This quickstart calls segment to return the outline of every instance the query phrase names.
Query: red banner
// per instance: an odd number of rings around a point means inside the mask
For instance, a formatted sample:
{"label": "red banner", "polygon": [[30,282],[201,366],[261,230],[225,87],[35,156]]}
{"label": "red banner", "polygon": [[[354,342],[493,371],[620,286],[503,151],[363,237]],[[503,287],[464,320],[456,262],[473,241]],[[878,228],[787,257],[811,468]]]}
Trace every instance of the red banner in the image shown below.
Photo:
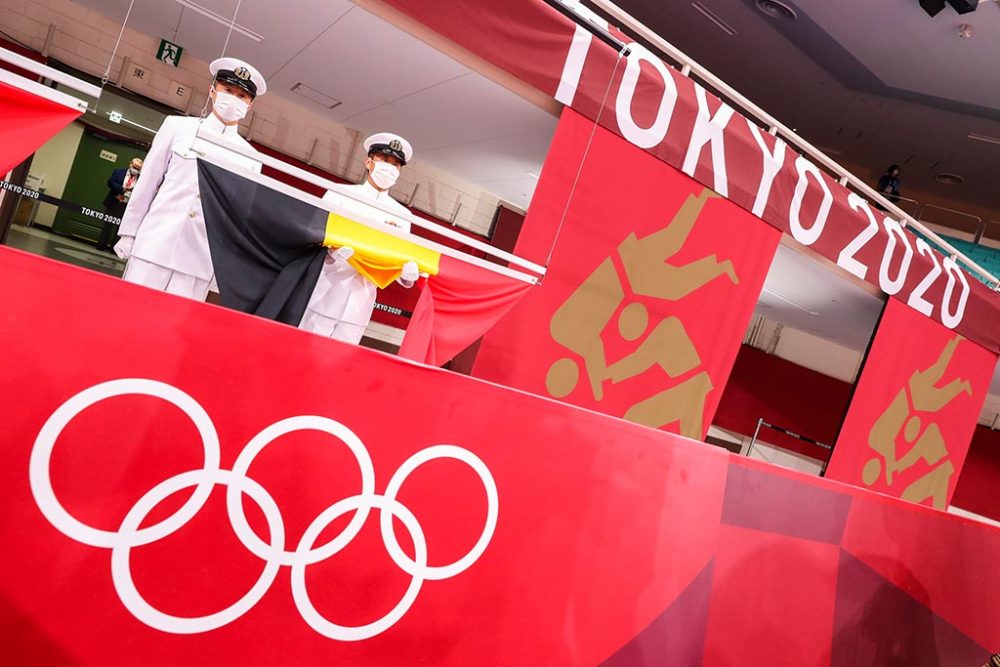
{"label": "red banner", "polygon": [[44,98],[0,81],[0,165],[0,179],[4,176],[62,129],[81,115],[82,111]]}
{"label": "red banner", "polygon": [[516,250],[518,255],[543,258],[555,242],[555,251],[542,287],[532,290],[518,306],[485,337],[474,372],[476,376],[556,398],[656,428],[665,428],[698,440],[704,436],[717,406],[781,234],[688,177],[619,138],[569,109],[563,114]]}
{"label": "red banner", "polygon": [[999,357],[897,302],[888,301],[829,464],[827,476],[915,502],[946,508],[950,502],[969,447]]}
{"label": "red banner", "polygon": [[[586,116],[671,165],[678,168],[839,265],[843,269],[993,351],[1000,351],[1000,296],[963,272],[955,261],[937,254],[893,220],[876,213],[865,201],[771,135],[616,29],[609,29],[632,50],[627,59],[620,59],[617,52],[541,0],[512,0],[501,3],[484,3],[473,0],[384,0],[411,17]],[[577,11],[589,13],[581,4]]]}
{"label": "red banner", "polygon": [[7,664],[143,665],[410,664],[458,665],[887,664],[869,657],[904,654],[943,665],[979,665],[1000,641],[1000,530],[731,456],[727,452],[598,414],[316,336],[281,324],[148,290],[102,275],[0,248],[0,346],[9,351],[0,380],[4,448],[0,449],[0,544],[0,639]]}

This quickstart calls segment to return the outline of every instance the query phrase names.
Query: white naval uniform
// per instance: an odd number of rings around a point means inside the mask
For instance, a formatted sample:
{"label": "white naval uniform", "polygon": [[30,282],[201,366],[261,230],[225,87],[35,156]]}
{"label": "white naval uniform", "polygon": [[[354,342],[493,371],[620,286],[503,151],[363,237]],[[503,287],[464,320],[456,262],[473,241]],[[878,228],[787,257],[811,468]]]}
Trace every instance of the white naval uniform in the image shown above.
{"label": "white naval uniform", "polygon": [[[305,311],[300,327],[319,335],[354,344],[359,343],[371,319],[377,294],[377,286],[362,276],[345,260],[339,258],[332,251],[327,254],[322,272]],[[402,219],[388,220],[385,214],[339,194],[343,192],[358,198],[372,200],[382,207],[403,213],[409,213],[408,209],[389,196],[388,192],[379,192],[367,179],[362,185],[344,186],[341,191],[328,191],[324,197],[325,201],[335,202],[342,206],[346,215],[355,214],[360,222],[379,223],[410,232],[410,223]]]}
{"label": "white naval uniform", "polygon": [[195,117],[170,116],[165,119],[144,161],[142,175],[132,193],[119,229],[119,236],[135,238],[123,279],[155,289],[203,301],[214,284],[214,273],[200,198],[196,159],[202,153],[257,173],[261,171],[261,163],[195,138],[199,128],[223,135],[231,142],[253,150],[249,143],[238,134],[237,126],[225,126],[213,113],[203,120]]}

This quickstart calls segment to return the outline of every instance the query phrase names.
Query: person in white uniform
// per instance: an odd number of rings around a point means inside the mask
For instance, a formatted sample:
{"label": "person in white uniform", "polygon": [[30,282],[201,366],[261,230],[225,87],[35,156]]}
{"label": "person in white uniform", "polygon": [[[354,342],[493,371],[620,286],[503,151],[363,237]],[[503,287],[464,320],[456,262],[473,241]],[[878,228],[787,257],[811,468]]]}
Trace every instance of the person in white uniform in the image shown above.
{"label": "person in white uniform", "polygon": [[[377,295],[377,286],[359,274],[348,262],[354,251],[347,246],[328,252],[323,269],[300,325],[301,328],[323,336],[355,344],[359,343],[371,319]],[[364,143],[367,154],[365,165],[367,171],[363,183],[326,192],[324,200],[338,204],[344,214],[365,223],[390,226],[409,232],[410,223],[402,219],[397,219],[358,200],[370,201],[383,208],[408,214],[408,209],[391,197],[387,191],[397,182],[402,167],[412,159],[413,151],[410,143],[400,136],[390,133],[380,133],[368,137]],[[407,288],[412,287],[419,277],[418,265],[412,261],[404,264],[398,283]]]}
{"label": "person in white uniform", "polygon": [[123,276],[124,280],[169,293],[203,301],[214,286],[214,273],[200,198],[196,158],[206,156],[259,173],[261,169],[260,163],[197,138],[198,131],[220,134],[231,143],[253,151],[251,145],[238,134],[238,124],[249,112],[255,99],[266,92],[266,83],[258,71],[247,63],[233,58],[221,58],[209,65],[214,79],[209,95],[212,110],[205,118],[178,116],[167,117],[156,135],[144,163],[142,177],[133,191],[121,222],[115,252],[128,262]]}

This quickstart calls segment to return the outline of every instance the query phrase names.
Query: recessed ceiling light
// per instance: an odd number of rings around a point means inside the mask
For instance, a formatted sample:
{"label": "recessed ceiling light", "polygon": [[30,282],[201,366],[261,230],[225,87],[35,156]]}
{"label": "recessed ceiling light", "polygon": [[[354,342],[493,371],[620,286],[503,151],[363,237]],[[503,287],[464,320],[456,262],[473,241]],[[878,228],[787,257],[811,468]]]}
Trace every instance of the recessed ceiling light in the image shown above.
{"label": "recessed ceiling light", "polygon": [[265,37],[233,22],[232,17],[226,17],[219,14],[190,0],[173,0],[178,4],[191,10],[227,28],[232,27],[232,31],[248,38],[255,42],[262,42]]}
{"label": "recessed ceiling light", "polygon": [[946,173],[935,175],[935,180],[939,183],[947,185],[959,185],[964,183],[964,178],[956,174]]}
{"label": "recessed ceiling light", "polygon": [[796,12],[789,6],[778,0],[755,0],[755,8],[769,18],[776,20],[789,22],[794,21],[797,17]]}
{"label": "recessed ceiling light", "polygon": [[340,106],[342,102],[326,94],[314,89],[303,83],[299,82],[292,87],[291,91],[315,103],[330,109]]}

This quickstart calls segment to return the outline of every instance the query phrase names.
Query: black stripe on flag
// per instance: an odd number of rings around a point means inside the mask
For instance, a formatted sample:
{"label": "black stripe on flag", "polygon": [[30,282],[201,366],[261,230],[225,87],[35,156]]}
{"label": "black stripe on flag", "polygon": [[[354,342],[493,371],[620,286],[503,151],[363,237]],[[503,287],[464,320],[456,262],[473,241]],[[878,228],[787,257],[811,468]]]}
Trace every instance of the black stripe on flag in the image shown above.
{"label": "black stripe on flag", "polygon": [[321,245],[325,237],[328,212],[237,175],[199,158],[198,169],[201,200],[215,274],[222,302],[225,306],[296,326],[300,323],[309,299],[321,272],[326,251]]}

